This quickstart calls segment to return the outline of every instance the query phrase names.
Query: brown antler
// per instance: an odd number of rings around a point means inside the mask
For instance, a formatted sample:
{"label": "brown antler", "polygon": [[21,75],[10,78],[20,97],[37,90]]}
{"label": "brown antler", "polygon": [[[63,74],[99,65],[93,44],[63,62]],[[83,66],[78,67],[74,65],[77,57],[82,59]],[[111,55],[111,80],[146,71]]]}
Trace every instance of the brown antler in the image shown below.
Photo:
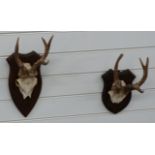
{"label": "brown antler", "polygon": [[123,87],[122,82],[119,78],[119,73],[118,69],[119,63],[123,56],[123,54],[120,54],[120,55],[117,60],[115,64],[115,65],[113,73],[113,81],[112,88],[110,88],[114,91],[116,92],[114,93],[119,93],[120,91],[124,91],[124,85]]}
{"label": "brown antler", "polygon": [[143,92],[140,87],[143,85],[147,78],[148,74],[149,58],[147,57],[146,63],[145,66],[143,62],[141,58],[140,61],[143,71],[143,76],[140,81],[132,85],[132,90],[136,90],[140,92],[140,93],[144,93]]}
{"label": "brown antler", "polygon": [[120,55],[117,60],[114,68],[114,74],[113,72],[114,76],[113,74],[114,79],[114,83],[115,82],[119,80],[119,76],[118,69],[119,63],[123,56],[123,54],[120,54]]}
{"label": "brown antler", "polygon": [[48,56],[51,44],[52,41],[54,36],[52,36],[49,41],[50,42],[46,42],[44,38],[42,38],[43,43],[45,47],[45,50],[43,56],[41,56],[41,58],[35,62],[33,66],[32,65],[32,70],[36,70],[41,64],[46,64],[45,61],[45,60],[47,57]]}
{"label": "brown antler", "polygon": [[24,67],[24,65],[20,58],[19,57],[19,38],[17,38],[16,47],[15,45],[15,50],[14,54],[16,62],[19,68],[20,66],[20,68]]}

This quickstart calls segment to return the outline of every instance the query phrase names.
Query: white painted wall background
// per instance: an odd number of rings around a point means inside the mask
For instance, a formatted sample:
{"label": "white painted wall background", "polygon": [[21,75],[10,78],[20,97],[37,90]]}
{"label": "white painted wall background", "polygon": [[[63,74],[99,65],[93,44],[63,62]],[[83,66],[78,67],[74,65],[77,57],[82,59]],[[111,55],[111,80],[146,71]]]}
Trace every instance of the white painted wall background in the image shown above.
{"label": "white painted wall background", "polygon": [[[155,46],[155,32],[24,32],[26,33],[18,32],[1,32],[0,35],[0,122],[155,122]],[[20,37],[20,49],[21,53],[26,53],[36,49],[39,53],[43,51],[43,45],[40,38],[44,37],[48,39],[53,33],[55,35],[49,57],[50,63],[47,67],[42,66],[43,82],[43,89],[37,104],[27,118],[24,118],[16,108],[11,100],[8,88],[8,82],[9,66],[5,60],[13,51],[17,37]],[[103,87],[103,83],[100,76],[108,69],[113,67],[117,58],[120,53],[124,53],[124,57],[121,62],[120,67],[122,69],[130,68],[137,76],[138,81],[142,74],[142,70],[138,58],[141,57],[144,59],[148,56],[150,57],[150,64],[149,77],[147,81],[143,86],[145,93],[141,94],[134,92],[132,100],[127,108],[116,116],[108,112],[103,105],[101,99],[101,92]]]}

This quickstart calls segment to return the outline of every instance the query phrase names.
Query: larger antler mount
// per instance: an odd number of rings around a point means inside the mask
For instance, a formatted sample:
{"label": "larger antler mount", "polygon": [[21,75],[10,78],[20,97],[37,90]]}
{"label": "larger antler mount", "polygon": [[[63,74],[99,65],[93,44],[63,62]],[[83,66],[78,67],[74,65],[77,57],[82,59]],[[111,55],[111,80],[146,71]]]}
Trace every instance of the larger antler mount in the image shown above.
{"label": "larger antler mount", "polygon": [[104,89],[102,97],[104,103],[109,110],[115,113],[119,112],[120,111],[127,106],[131,98],[131,92],[135,90],[141,93],[143,93],[143,91],[141,88],[141,87],[147,79],[148,75],[149,58],[146,59],[146,64],[143,63],[142,59],[140,59],[140,63],[142,67],[143,71],[143,75],[141,79],[136,83],[133,83],[135,76],[131,71],[132,70],[127,70],[121,71],[118,69],[119,63],[123,56],[123,54],[121,54],[118,58],[115,64],[114,69],[115,70],[110,70],[107,72],[102,76],[104,81]]}
{"label": "larger antler mount", "polygon": [[20,54],[19,51],[19,38],[17,39],[15,47],[15,50],[13,54],[7,58],[7,60],[10,66],[9,86],[11,94],[12,97],[15,103],[18,108],[22,113],[25,117],[30,112],[38,98],[41,91],[42,84],[42,80],[40,70],[40,66],[42,65],[46,65],[47,63],[46,59],[47,59],[50,49],[51,43],[53,39],[53,35],[49,40],[50,41],[46,41],[43,37],[42,40],[44,46],[44,50],[42,55],[39,54],[33,51],[27,54]]}
{"label": "larger antler mount", "polygon": [[45,61],[49,53],[49,51],[52,39],[53,39],[53,35],[47,43],[44,38],[42,38],[43,44],[44,42],[45,49],[43,55],[36,61],[35,61],[32,66],[31,63],[27,62],[23,62],[20,58],[19,53],[19,38],[18,38],[16,43],[14,55],[17,66],[18,64],[19,69],[18,74],[18,78],[16,80],[16,85],[19,89],[22,94],[24,99],[28,97],[32,98],[31,97],[31,96],[35,86],[36,86],[38,82],[37,77],[38,73],[37,69],[43,64],[47,64],[46,63]]}

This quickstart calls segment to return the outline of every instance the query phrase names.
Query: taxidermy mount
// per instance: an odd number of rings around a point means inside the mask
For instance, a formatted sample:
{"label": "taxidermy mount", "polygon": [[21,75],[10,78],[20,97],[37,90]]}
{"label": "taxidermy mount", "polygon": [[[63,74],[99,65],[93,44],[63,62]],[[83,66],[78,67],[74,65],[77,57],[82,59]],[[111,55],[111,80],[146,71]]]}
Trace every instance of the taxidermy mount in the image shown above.
{"label": "taxidermy mount", "polygon": [[47,65],[46,59],[49,53],[50,48],[52,40],[53,40],[53,35],[47,43],[43,37],[42,40],[45,47],[44,53],[45,54],[41,55],[33,51],[27,54],[20,54],[19,51],[19,37],[17,40],[14,53],[7,58],[7,61],[10,67],[9,82],[9,88],[11,96],[15,104],[18,109],[25,117],[30,113],[37,101],[39,97],[41,91],[42,85],[42,79],[40,70],[40,66],[43,65]]}
{"label": "taxidermy mount", "polygon": [[105,106],[109,111],[113,113],[117,113],[123,110],[129,103],[131,99],[133,90],[137,90],[138,92],[143,93],[142,89],[140,87],[143,85],[147,78],[148,74],[149,58],[147,58],[146,63],[146,65],[145,66],[141,59],[140,60],[141,65],[143,70],[143,75],[139,82],[133,84],[133,82],[136,76],[128,69],[122,71],[118,70],[118,67],[119,63],[123,56],[123,54],[121,54],[118,58],[115,65],[114,70],[111,69],[106,72],[106,73],[102,75],[103,83],[104,81],[104,86],[102,96],[102,100]]}

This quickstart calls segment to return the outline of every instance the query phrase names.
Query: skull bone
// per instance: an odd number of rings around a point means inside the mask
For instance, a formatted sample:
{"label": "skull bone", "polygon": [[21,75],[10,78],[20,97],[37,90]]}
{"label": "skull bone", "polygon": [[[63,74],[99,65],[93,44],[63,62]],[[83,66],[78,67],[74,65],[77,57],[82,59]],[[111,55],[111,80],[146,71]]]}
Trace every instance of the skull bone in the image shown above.
{"label": "skull bone", "polygon": [[24,67],[26,68],[28,74],[24,76],[23,75],[21,70],[19,70],[18,74],[18,78],[16,80],[16,85],[19,89],[19,90],[25,100],[27,97],[31,98],[33,91],[38,82],[38,79],[36,77],[37,73],[35,72],[33,72],[31,71],[32,67],[30,63],[24,63]]}

